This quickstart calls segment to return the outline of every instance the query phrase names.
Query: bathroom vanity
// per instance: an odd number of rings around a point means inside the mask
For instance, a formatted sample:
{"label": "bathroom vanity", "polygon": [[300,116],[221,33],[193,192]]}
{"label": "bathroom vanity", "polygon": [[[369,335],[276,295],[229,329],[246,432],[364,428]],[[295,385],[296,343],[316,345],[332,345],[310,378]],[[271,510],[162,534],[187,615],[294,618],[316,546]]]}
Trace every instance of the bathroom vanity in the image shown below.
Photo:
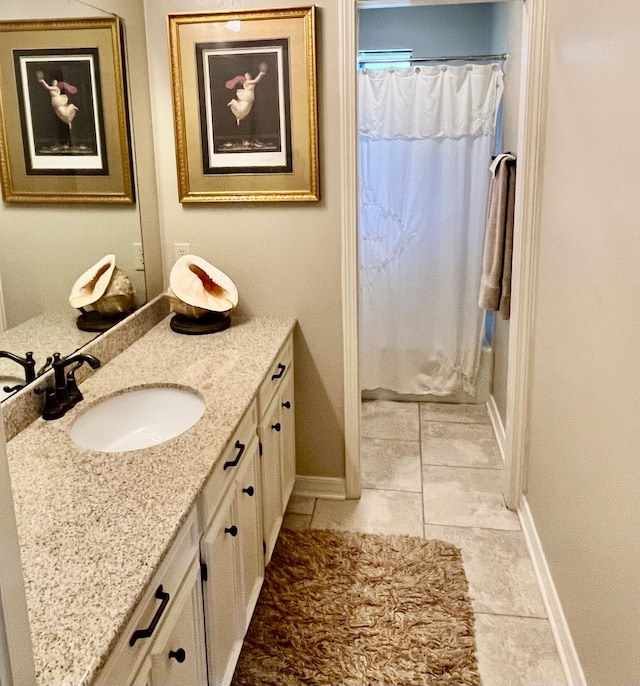
{"label": "bathroom vanity", "polygon": [[[81,384],[84,400],[59,420],[47,422],[39,418],[7,443],[38,681],[39,685],[94,684],[220,685],[229,684],[295,481],[292,319],[266,318],[234,319],[231,329],[209,336],[184,336],[170,330],[168,316]],[[162,444],[129,452],[107,453],[81,449],[70,439],[70,429],[77,417],[104,398],[140,386],[172,386],[194,390],[205,402],[204,414],[191,429]]]}

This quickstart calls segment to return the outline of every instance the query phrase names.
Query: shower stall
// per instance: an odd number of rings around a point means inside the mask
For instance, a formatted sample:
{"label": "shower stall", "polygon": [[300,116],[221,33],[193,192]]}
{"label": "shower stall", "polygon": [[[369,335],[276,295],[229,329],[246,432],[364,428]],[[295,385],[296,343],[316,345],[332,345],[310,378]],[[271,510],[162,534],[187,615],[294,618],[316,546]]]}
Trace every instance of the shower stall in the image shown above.
{"label": "shower stall", "polygon": [[363,398],[421,400],[453,402],[486,402],[489,393],[492,360],[491,348],[485,337],[485,314],[478,304],[491,157],[495,149],[496,128],[503,89],[502,54],[459,57],[408,59],[398,66],[388,60],[382,69],[365,61],[359,72],[360,292],[360,361]]}

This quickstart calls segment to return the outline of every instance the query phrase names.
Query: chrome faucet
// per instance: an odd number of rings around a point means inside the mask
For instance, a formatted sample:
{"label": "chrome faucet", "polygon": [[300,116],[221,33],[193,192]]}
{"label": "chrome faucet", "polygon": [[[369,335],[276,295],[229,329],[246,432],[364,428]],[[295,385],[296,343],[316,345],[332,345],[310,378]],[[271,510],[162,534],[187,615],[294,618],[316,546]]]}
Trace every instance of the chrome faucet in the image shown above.
{"label": "chrome faucet", "polygon": [[25,353],[25,358],[22,358],[10,352],[0,350],[0,358],[5,358],[13,361],[19,364],[24,368],[25,378],[25,384],[19,384],[13,387],[7,386],[3,387],[3,391],[8,393],[22,389],[27,384],[35,380],[36,376],[35,366],[36,364],[33,356],[33,352],[29,352]]}
{"label": "chrome faucet", "polygon": [[81,353],[67,358],[61,357],[60,353],[54,353],[52,365],[54,372],[54,388],[46,389],[45,406],[42,416],[44,420],[50,420],[60,418],[83,398],[75,379],[75,373],[85,362],[95,369],[99,367],[101,363],[95,356],[85,353]]}

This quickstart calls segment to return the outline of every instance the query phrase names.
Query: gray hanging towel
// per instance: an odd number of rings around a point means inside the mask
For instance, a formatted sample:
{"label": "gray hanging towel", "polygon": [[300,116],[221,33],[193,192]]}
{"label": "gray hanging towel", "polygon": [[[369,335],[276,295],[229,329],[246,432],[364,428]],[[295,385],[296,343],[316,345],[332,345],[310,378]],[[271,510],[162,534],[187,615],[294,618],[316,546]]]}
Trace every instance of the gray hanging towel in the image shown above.
{"label": "gray hanging towel", "polygon": [[509,319],[510,313],[511,284],[516,173],[515,156],[508,154],[503,154],[496,157],[490,168],[493,175],[490,186],[480,288],[478,303],[481,309],[498,311],[503,319]]}

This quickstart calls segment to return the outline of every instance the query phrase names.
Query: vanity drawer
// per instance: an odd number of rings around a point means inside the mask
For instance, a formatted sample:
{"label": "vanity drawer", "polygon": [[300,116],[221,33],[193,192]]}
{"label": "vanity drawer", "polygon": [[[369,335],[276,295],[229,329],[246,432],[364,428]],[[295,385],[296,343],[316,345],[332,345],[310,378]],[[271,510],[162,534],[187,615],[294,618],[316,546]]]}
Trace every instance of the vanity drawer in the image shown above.
{"label": "vanity drawer", "polygon": [[129,684],[149,651],[166,620],[173,610],[176,595],[194,561],[199,559],[199,547],[200,531],[195,509],[193,509],[156,573],[102,669],[95,682],[96,686],[119,686]]}
{"label": "vanity drawer", "polygon": [[261,414],[264,414],[271,400],[274,396],[281,383],[283,377],[292,365],[293,353],[293,347],[291,335],[289,336],[285,344],[276,357],[276,359],[264,379],[259,390],[259,405]]}
{"label": "vanity drawer", "polygon": [[249,406],[230,442],[217,462],[212,473],[202,491],[199,510],[200,514],[200,522],[202,530],[206,529],[221,502],[225,492],[232,482],[237,472],[237,468],[242,462],[243,456],[247,455],[253,441],[257,440],[257,427],[258,419],[257,404],[254,399]]}

